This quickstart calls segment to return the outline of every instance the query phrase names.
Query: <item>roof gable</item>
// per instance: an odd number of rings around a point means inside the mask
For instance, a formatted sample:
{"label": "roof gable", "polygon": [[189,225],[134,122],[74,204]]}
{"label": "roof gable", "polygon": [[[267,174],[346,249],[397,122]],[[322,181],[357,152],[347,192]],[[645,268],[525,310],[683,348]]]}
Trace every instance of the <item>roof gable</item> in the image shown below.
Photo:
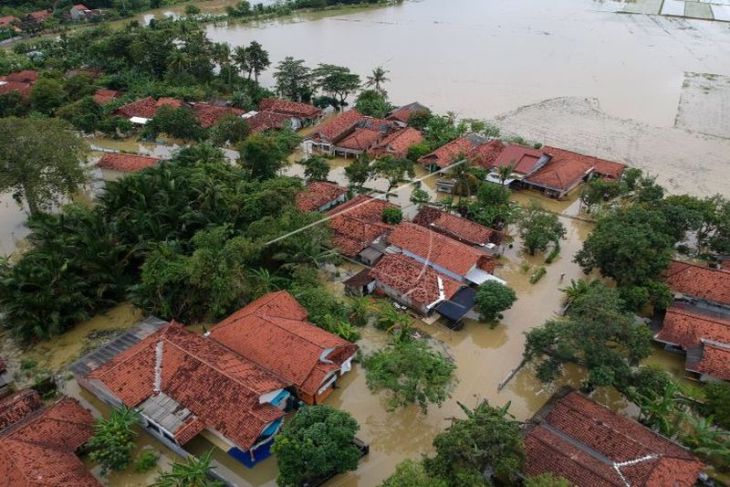
{"label": "roof gable", "polygon": [[340,113],[317,126],[313,136],[316,139],[331,143],[335,143],[347,135],[359,122],[363,121],[366,117],[356,110],[353,109]]}
{"label": "roof gable", "polygon": [[730,344],[730,315],[725,316],[709,312],[703,312],[699,309],[679,304],[675,304],[667,310],[661,330],[656,334],[656,340],[680,346],[686,350],[699,345],[702,338]]}
{"label": "roof gable", "polygon": [[724,305],[730,305],[730,271],[726,269],[713,269],[686,262],[672,261],[665,273],[665,282],[674,291],[689,296]]}
{"label": "roof gable", "polygon": [[332,244],[345,256],[354,257],[371,244],[375,240],[391,231],[394,226],[383,223],[382,218],[383,211],[387,208],[398,208],[393,204],[384,200],[365,195],[359,195],[331,210],[326,214],[330,217],[328,223],[333,233]]}
{"label": "roof gable", "polygon": [[327,181],[312,181],[306,184],[305,190],[298,192],[295,199],[297,210],[304,212],[316,211],[320,208],[335,201],[340,198],[348,192],[347,188],[338,185]]}

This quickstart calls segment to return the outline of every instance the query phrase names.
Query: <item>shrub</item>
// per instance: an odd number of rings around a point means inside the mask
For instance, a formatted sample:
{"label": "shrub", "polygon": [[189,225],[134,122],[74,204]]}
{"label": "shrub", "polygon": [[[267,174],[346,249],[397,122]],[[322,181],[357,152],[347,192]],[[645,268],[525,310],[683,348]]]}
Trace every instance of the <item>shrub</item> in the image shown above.
{"label": "shrub", "polygon": [[135,462],[134,467],[135,472],[141,473],[146,472],[150,470],[155,467],[159,459],[159,455],[154,451],[149,449],[145,449],[140,452]]}
{"label": "shrub", "polygon": [[389,224],[398,224],[403,220],[403,215],[401,209],[397,208],[384,208],[382,215],[382,222]]}
{"label": "shrub", "polygon": [[541,266],[530,276],[529,280],[530,284],[535,284],[545,276],[547,272],[546,268],[542,266]]}
{"label": "shrub", "polygon": [[493,322],[501,317],[500,313],[505,310],[510,308],[517,299],[515,292],[510,288],[496,281],[489,281],[479,287],[476,297],[476,307],[480,314],[483,321]]}

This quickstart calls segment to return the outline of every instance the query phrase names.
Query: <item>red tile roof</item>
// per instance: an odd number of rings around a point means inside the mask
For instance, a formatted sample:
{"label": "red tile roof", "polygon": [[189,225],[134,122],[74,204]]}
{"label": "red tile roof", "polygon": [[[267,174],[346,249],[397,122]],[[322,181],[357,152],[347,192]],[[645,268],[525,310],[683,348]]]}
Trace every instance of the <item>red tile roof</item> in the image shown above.
{"label": "red tile roof", "polygon": [[39,76],[38,72],[34,70],[21,70],[23,71],[13,72],[0,79],[2,79],[9,81],[25,83],[29,83],[32,84],[36,82]]}
{"label": "red tile roof", "polygon": [[655,337],[659,341],[688,349],[698,346],[702,338],[730,344],[730,314],[725,316],[708,312],[704,312],[700,309],[680,304],[676,304],[667,310],[662,328]]}
{"label": "red tile roof", "polygon": [[124,105],[118,108],[115,113],[129,118],[136,117],[150,119],[154,117],[158,109],[163,106],[170,106],[174,108],[179,108],[183,106],[183,102],[179,100],[171,98],[161,98],[157,100],[151,97],[147,97]]}
{"label": "red tile roof", "polygon": [[261,101],[258,108],[263,111],[270,111],[298,118],[308,119],[317,118],[322,114],[322,110],[312,105],[275,98],[269,98]]}
{"label": "red tile roof", "polygon": [[52,406],[32,413],[23,420],[0,434],[0,476],[6,485],[16,487],[100,487],[101,485],[92,475],[74,452],[87,442],[93,433],[93,417],[76,400],[65,397]]}
{"label": "red tile roof", "polygon": [[[254,362],[292,384],[308,395],[315,396],[327,375],[339,369],[345,360],[355,354],[357,346],[306,321],[307,312],[288,292],[280,291],[265,295],[236,312],[211,329],[211,337],[247,359]],[[330,353],[322,359],[328,349]]]}
{"label": "red tile roof", "polygon": [[353,109],[341,113],[325,121],[317,126],[312,136],[314,140],[331,143],[335,143],[349,134],[350,131],[354,129],[357,124],[363,121],[366,117]]}
{"label": "red tile roof", "polygon": [[538,163],[543,156],[543,152],[530,148],[514,144],[507,144],[502,152],[498,156],[495,161],[493,167],[497,167],[512,166],[514,173],[525,175],[531,174],[537,167]]}
{"label": "red tile roof", "polygon": [[526,457],[524,472],[531,476],[550,473],[563,477],[575,485],[597,487],[611,486],[654,487],[689,487],[694,485],[704,465],[685,449],[634,421],[620,416],[574,391],[555,402],[542,422],[528,430],[524,441]]}
{"label": "red tile roof", "polygon": [[478,166],[488,169],[495,167],[498,158],[506,146],[502,141],[496,139],[478,145],[470,152],[470,159],[472,164]]}
{"label": "red tile roof", "polygon": [[25,389],[0,400],[0,432],[28,416],[32,412],[41,408],[43,404],[39,395],[35,390],[29,389]]}
{"label": "red tile roof", "polygon": [[108,103],[119,97],[120,92],[116,90],[106,89],[98,89],[93,96],[94,101],[98,104],[103,105]]}
{"label": "red tile roof", "polygon": [[460,156],[469,157],[474,149],[479,143],[472,137],[467,135],[454,140],[442,146],[430,153],[420,158],[418,162],[425,165],[435,165],[442,169],[447,167],[456,162]]}
{"label": "red tile roof", "polygon": [[424,139],[420,131],[410,127],[407,127],[402,129],[396,130],[387,135],[368,151],[373,157],[380,157],[390,155],[396,158],[406,158],[409,148],[417,144],[421,143]]}
{"label": "red tile roof", "polygon": [[497,242],[501,241],[501,233],[459,216],[444,212],[431,206],[423,206],[412,222],[436,231],[467,244],[472,245],[482,245],[491,242]]}
{"label": "red tile roof", "polygon": [[296,196],[296,206],[298,210],[304,212],[317,211],[322,207],[331,203],[340,198],[348,192],[347,188],[338,185],[327,181],[313,181],[308,183],[303,191],[299,192]]}
{"label": "red tile roof", "polygon": [[40,23],[52,16],[52,12],[48,10],[41,10],[33,12],[32,12],[28,14],[28,15],[32,21],[36,23]]}
{"label": "red tile roof", "polygon": [[714,269],[686,262],[673,261],[665,272],[665,282],[674,292],[716,303],[730,306],[730,270],[724,269]]}
{"label": "red tile roof", "polygon": [[[268,403],[259,404],[260,395],[276,391],[289,385],[252,362],[234,353],[215,341],[185,330],[181,325],[173,322],[118,355],[89,374],[89,379],[101,381],[113,394],[129,407],[135,407],[153,395],[157,345],[162,343],[161,382],[160,390],[192,412],[205,427],[217,431],[244,450],[249,449],[269,423],[282,417],[283,412]],[[181,442],[191,437],[183,429],[177,439]]]}
{"label": "red tile roof", "polygon": [[539,170],[525,179],[527,182],[540,187],[563,192],[571,189],[576,185],[588,174],[593,170],[594,166],[592,161],[582,158],[578,158],[567,155],[563,151],[559,152],[549,152],[546,147],[545,152],[552,156],[551,160]]}
{"label": "red tile roof", "polygon": [[714,342],[710,340],[703,340],[699,352],[699,359],[696,363],[688,360],[686,364],[686,369],[692,371],[708,375],[721,380],[730,381],[730,344]]}
{"label": "red tile roof", "polygon": [[76,4],[71,8],[78,10],[84,11],[86,10],[90,10],[88,7],[83,4]]}
{"label": "red tile roof", "polygon": [[431,111],[426,107],[417,102],[414,102],[398,108],[389,114],[388,119],[401,122],[407,124],[410,120],[413,115],[419,113],[427,113]]}
{"label": "red tile roof", "polygon": [[[370,272],[370,276],[379,282],[395,290],[412,301],[417,306],[427,306],[441,299],[450,299],[462,287],[460,283],[403,254],[386,254]],[[439,290],[439,277],[443,287],[444,294],[442,296]]]}
{"label": "red tile roof", "polygon": [[474,267],[484,268],[485,263],[492,260],[490,256],[468,245],[462,243],[424,227],[410,222],[403,222],[397,226],[388,237],[389,244],[401,248],[459,276],[464,276]]}
{"label": "red tile roof", "polygon": [[604,177],[611,179],[619,179],[627,165],[620,163],[597,158],[597,157],[585,155],[575,152],[550,146],[543,146],[542,151],[550,155],[555,159],[559,159],[569,161],[574,161],[586,166],[593,166],[596,173]]}
{"label": "red tile roof", "polygon": [[29,96],[33,85],[26,83],[8,81],[4,83],[0,83],[0,95],[4,95],[13,92],[17,92],[24,96]]}
{"label": "red tile roof", "polygon": [[220,106],[213,105],[206,103],[195,103],[192,107],[198,121],[203,128],[208,128],[214,125],[222,118],[227,115],[241,116],[244,112],[244,110],[232,107]]}
{"label": "red tile roof", "polygon": [[123,172],[137,172],[157,164],[161,160],[158,158],[136,154],[122,153],[105,153],[101,158],[97,164],[98,168]]}
{"label": "red tile roof", "polygon": [[337,148],[363,152],[373,147],[380,138],[382,134],[378,131],[367,128],[356,128],[353,132],[335,144]]}
{"label": "red tile roof", "polygon": [[250,130],[255,133],[260,133],[269,130],[278,130],[286,127],[291,120],[291,116],[269,111],[261,111],[256,114],[246,119],[248,125]]}
{"label": "red tile roof", "polygon": [[0,17],[0,27],[6,27],[11,25],[11,24],[19,22],[18,18],[14,16],[3,16],[5,17]]}
{"label": "red tile roof", "polygon": [[329,211],[327,216],[330,216],[329,224],[333,234],[332,243],[343,255],[353,258],[379,237],[388,233],[394,227],[382,222],[383,210],[387,208],[397,208],[397,206],[387,201],[364,195],[359,195],[349,201]]}
{"label": "red tile roof", "polygon": [[30,93],[33,86],[38,78],[38,72],[33,70],[25,70],[17,72],[11,73],[5,76],[0,76],[0,96],[15,91],[19,92],[23,96],[28,96]]}

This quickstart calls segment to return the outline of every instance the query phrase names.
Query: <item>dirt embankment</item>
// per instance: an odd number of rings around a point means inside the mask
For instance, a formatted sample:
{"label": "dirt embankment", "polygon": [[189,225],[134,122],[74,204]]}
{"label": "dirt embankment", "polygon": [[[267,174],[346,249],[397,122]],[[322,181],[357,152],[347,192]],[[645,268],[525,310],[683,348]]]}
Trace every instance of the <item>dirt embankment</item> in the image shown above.
{"label": "dirt embankment", "polygon": [[719,194],[730,197],[730,139],[696,133],[681,128],[669,127],[653,127],[640,122],[613,117],[602,111],[597,99],[564,97],[546,100],[535,104],[524,106],[496,117],[496,122],[505,134],[515,134],[550,145],[625,163],[643,169],[646,173],[657,176],[657,181],[672,193],[687,193],[700,196]]}

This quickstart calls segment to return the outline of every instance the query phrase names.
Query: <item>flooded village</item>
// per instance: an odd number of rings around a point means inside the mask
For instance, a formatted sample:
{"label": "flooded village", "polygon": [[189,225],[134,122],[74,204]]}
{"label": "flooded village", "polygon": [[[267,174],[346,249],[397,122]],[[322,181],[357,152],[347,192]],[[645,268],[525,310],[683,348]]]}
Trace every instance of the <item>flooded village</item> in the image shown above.
{"label": "flooded village", "polygon": [[115,2],[49,7],[48,31],[28,34],[23,2],[0,14],[23,20],[0,55],[0,432],[0,485],[89,486],[433,486],[721,486],[730,482],[730,134],[726,110],[730,96],[730,25],[726,2],[679,2],[570,0],[349,2],[146,2],[118,19]]}

